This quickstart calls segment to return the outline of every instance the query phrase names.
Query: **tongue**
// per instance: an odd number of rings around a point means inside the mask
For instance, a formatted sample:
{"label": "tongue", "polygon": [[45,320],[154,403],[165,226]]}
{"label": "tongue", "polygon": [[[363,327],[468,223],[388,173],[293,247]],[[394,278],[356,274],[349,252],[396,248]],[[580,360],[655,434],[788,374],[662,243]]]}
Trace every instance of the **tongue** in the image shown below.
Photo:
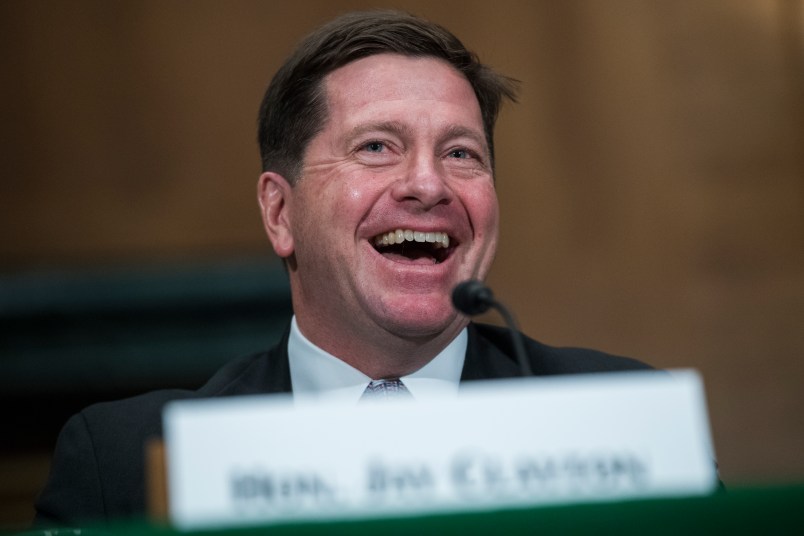
{"label": "tongue", "polygon": [[396,262],[421,265],[431,265],[435,263],[435,259],[430,252],[416,248],[406,248],[404,254],[394,251],[386,251],[382,252],[382,255],[389,260]]}

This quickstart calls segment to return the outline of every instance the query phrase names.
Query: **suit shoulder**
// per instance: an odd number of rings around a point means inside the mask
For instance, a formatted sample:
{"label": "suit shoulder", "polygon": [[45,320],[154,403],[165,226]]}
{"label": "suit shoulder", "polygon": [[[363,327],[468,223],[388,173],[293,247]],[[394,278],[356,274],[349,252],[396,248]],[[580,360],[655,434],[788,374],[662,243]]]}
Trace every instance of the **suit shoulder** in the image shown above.
{"label": "suit shoulder", "polygon": [[146,440],[161,435],[161,409],[168,401],[191,396],[192,391],[162,390],[116,401],[96,403],[84,409],[70,418],[60,432],[54,452],[49,477],[35,504],[37,526],[64,525],[135,515],[144,509],[145,497],[143,474],[144,445]]}
{"label": "suit shoulder", "polygon": [[223,396],[235,394],[249,394],[265,390],[262,382],[271,379],[270,372],[271,365],[276,365],[276,350],[266,352],[256,353],[235,359],[227,363],[222,367],[201,387],[197,391],[198,397],[208,397]]}
{"label": "suit shoulder", "polygon": [[137,429],[139,423],[155,422],[161,419],[161,412],[165,405],[171,401],[195,398],[204,398],[236,394],[242,389],[242,384],[247,383],[266,357],[264,353],[259,353],[232,360],[219,369],[206,383],[196,390],[186,389],[166,389],[156,390],[118,400],[96,403],[83,409],[78,415],[84,419],[89,427],[101,421],[105,426],[122,427],[130,430]]}
{"label": "suit shoulder", "polygon": [[161,415],[163,407],[170,401],[190,398],[195,395],[195,391],[187,390],[171,389],[173,390],[158,390],[127,398],[113,401],[95,403],[81,410],[73,419],[82,419],[89,432],[94,435],[97,431],[101,437],[115,437],[114,431],[119,430],[127,435],[135,434],[145,437],[152,435],[161,435]]}
{"label": "suit shoulder", "polygon": [[145,508],[144,463],[144,445],[148,439],[162,437],[162,411],[166,404],[178,400],[289,390],[290,382],[287,362],[279,348],[266,353],[256,354],[231,361],[218,370],[207,383],[197,390],[158,390],[119,400],[93,404],[72,417],[63,428],[58,438],[48,480],[36,503],[36,525],[65,525],[82,521],[112,519],[141,515]]}
{"label": "suit shoulder", "polygon": [[[654,368],[641,361],[628,357],[619,356],[592,349],[572,347],[555,347],[542,343],[522,334],[525,347],[535,374],[544,375],[607,372],[637,370],[649,370]],[[507,328],[481,324],[476,324],[477,335],[487,340],[501,351],[515,359],[515,355],[510,332]]]}
{"label": "suit shoulder", "polygon": [[639,360],[633,358],[615,355],[597,350],[571,347],[553,347],[542,345],[544,349],[543,358],[546,363],[555,368],[556,373],[578,373],[607,372],[639,370],[650,370],[654,368]]}

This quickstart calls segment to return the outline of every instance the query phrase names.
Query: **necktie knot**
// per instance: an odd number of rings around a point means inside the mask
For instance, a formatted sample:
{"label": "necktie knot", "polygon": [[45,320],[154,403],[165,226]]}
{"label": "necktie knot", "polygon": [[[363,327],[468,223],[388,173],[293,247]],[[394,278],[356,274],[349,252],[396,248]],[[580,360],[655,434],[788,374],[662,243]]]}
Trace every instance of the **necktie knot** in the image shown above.
{"label": "necktie knot", "polygon": [[404,383],[399,379],[382,379],[371,381],[366,388],[360,400],[370,400],[375,401],[382,400],[386,400],[394,398],[411,398],[411,395]]}

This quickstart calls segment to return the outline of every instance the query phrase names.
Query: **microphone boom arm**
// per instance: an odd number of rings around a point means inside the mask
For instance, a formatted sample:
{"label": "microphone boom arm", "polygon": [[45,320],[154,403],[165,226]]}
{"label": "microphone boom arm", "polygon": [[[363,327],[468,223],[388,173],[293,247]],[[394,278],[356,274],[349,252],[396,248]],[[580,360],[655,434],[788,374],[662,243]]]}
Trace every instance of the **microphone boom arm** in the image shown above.
{"label": "microphone boom arm", "polygon": [[502,316],[511,334],[514,350],[522,376],[532,376],[533,374],[526,352],[521,333],[513,316],[503,304],[496,300],[490,288],[480,281],[474,280],[469,280],[461,283],[454,288],[452,295],[452,303],[458,311],[468,316],[472,316],[486,312],[490,308],[495,308]]}

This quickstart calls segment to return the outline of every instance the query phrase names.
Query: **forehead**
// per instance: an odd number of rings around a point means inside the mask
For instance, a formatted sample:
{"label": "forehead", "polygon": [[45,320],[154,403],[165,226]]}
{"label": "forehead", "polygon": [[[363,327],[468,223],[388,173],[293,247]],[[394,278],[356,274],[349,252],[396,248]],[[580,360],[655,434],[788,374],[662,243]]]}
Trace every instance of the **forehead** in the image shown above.
{"label": "forehead", "polygon": [[330,112],[336,114],[341,111],[351,113],[393,103],[413,105],[449,105],[463,107],[468,120],[482,125],[479,105],[472,86],[460,72],[444,60],[432,57],[412,57],[396,54],[383,53],[356,60],[330,73],[324,80]]}

